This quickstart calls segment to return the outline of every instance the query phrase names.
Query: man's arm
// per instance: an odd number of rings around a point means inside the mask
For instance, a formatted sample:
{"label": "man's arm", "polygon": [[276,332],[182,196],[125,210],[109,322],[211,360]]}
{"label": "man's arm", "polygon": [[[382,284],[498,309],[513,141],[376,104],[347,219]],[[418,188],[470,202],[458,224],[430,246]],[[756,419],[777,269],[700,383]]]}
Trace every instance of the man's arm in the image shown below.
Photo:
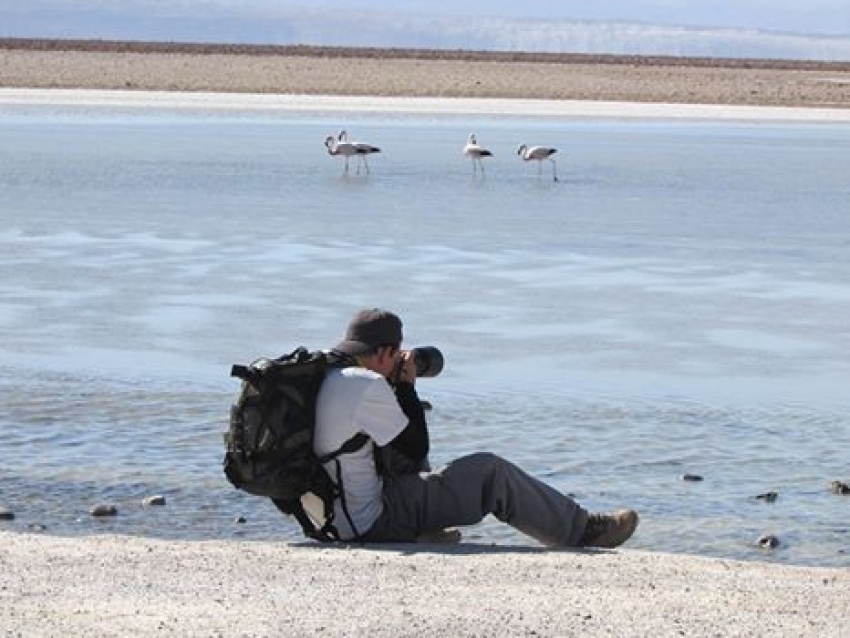
{"label": "man's arm", "polygon": [[413,384],[406,382],[398,382],[394,389],[397,401],[408,419],[408,425],[388,445],[395,450],[418,464],[427,458],[430,446],[428,429],[423,408]]}

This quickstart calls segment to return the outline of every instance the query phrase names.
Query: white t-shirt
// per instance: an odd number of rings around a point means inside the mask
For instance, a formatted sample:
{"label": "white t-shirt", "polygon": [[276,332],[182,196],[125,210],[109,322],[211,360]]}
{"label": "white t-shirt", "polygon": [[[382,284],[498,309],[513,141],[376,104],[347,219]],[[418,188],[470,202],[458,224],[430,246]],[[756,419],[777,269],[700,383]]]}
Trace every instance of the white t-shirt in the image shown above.
{"label": "white t-shirt", "polygon": [[[361,367],[348,367],[340,369],[332,369],[328,374],[319,393],[317,402],[314,450],[319,456],[335,451],[357,433],[364,432],[379,446],[385,446],[406,427],[408,420],[398,403],[391,387],[384,377],[377,373]],[[339,459],[347,509],[358,533],[365,533],[376,521],[383,509],[382,498],[383,479],[376,473],[372,442],[352,453],[341,455]],[[334,524],[343,540],[356,537],[343,511],[341,503],[336,500]],[[320,524],[324,522],[322,503],[316,496],[308,495],[301,499],[305,509],[311,518]],[[325,465],[332,479],[339,483],[335,462],[331,461]]]}

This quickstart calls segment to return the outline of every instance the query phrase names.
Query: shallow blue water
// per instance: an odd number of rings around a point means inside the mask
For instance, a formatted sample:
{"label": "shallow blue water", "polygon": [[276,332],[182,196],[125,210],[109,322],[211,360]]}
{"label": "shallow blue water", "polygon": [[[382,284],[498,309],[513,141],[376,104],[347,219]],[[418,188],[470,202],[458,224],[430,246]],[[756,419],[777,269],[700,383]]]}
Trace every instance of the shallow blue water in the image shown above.
{"label": "shallow blue water", "polygon": [[[228,377],[229,365],[298,346],[328,347],[338,339],[349,315],[363,305],[386,305],[404,316],[408,344],[437,344],[448,358],[442,376],[421,381],[420,391],[432,404],[433,463],[481,449],[500,453],[576,497],[591,510],[633,505],[644,519],[630,546],[642,549],[816,565],[850,565],[850,498],[829,493],[830,480],[850,480],[850,144],[850,126],[671,122],[309,113],[276,115],[240,112],[4,107],[0,111],[0,388],[0,501],[18,514],[5,528],[22,529],[38,524],[63,535],[101,531],[188,538],[298,538],[297,529],[263,501],[236,493],[220,473],[221,435],[237,384]],[[384,151],[370,158],[372,175],[341,175],[341,161],[326,154],[321,140],[342,128]],[[513,151],[519,143],[556,145],[560,182],[520,161]],[[460,151],[470,130],[495,153],[484,178],[475,178]],[[499,523],[488,522],[465,532],[474,541],[520,544],[530,542]],[[96,502],[116,502],[120,516],[103,522],[86,514]],[[765,532],[780,536],[781,548],[766,554],[754,541]],[[166,508],[142,508],[140,498],[158,492],[169,499]],[[780,495],[771,505],[753,497],[770,490]],[[680,480],[685,472],[705,477],[699,484]]]}

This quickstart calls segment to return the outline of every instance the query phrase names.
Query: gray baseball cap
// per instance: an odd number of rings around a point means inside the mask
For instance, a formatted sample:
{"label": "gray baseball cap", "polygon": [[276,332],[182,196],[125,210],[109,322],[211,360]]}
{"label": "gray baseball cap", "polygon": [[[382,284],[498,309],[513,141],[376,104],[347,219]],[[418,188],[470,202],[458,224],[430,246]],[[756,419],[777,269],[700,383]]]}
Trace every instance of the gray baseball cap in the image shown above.
{"label": "gray baseball cap", "polygon": [[399,317],[390,311],[377,308],[361,310],[354,315],[349,323],[343,340],[334,348],[347,354],[356,355],[364,354],[377,347],[387,345],[399,346],[403,340],[402,323]]}

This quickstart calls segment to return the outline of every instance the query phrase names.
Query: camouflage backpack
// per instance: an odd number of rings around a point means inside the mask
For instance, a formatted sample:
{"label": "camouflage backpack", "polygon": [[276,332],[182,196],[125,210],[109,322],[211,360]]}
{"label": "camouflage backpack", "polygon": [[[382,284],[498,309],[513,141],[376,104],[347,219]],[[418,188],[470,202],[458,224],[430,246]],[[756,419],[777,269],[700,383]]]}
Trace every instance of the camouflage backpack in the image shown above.
{"label": "camouflage backpack", "polygon": [[[338,538],[333,522],[334,500],[342,495],[341,486],[335,484],[323,466],[343,454],[358,450],[369,440],[365,434],[357,434],[338,450],[319,458],[313,448],[317,396],[329,367],[353,365],[351,360],[321,351],[311,352],[301,346],[290,354],[274,359],[259,359],[248,365],[233,365],[230,375],[243,381],[235,403],[231,406],[229,428],[225,435],[224,473],[235,487],[251,494],[270,498],[283,513],[296,516],[306,536],[322,540],[334,540]],[[315,494],[324,502],[325,523],[319,529],[304,511],[299,498],[307,493]]]}

